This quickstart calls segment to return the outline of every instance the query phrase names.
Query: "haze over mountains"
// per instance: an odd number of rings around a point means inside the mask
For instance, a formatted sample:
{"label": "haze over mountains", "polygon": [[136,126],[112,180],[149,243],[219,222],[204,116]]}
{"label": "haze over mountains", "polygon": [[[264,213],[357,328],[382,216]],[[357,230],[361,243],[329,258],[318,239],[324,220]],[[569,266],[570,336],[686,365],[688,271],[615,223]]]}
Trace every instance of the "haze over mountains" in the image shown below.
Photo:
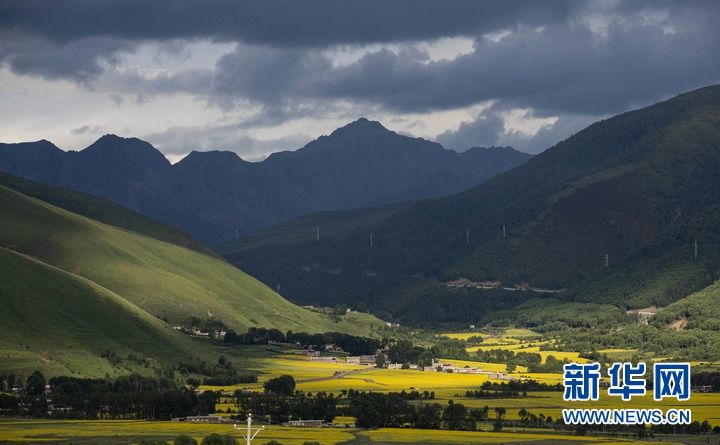
{"label": "haze over mountains", "polygon": [[[516,168],[463,193],[424,202],[378,216],[374,222],[330,236],[320,241],[291,239],[280,242],[292,222],[225,247],[221,252],[262,281],[282,284],[286,295],[298,302],[327,304],[363,300],[373,308],[418,321],[477,320],[483,310],[508,307],[508,298],[544,298],[609,303],[622,307],[665,306],[713,283],[720,275],[720,112],[720,85],[696,90],[640,110],[628,112],[594,124]],[[525,284],[538,288],[565,291],[557,294],[494,290],[484,291],[469,287],[451,291],[444,283],[463,278],[476,282],[489,281],[508,287]],[[312,222],[330,233],[343,215],[334,214],[330,223]],[[373,245],[367,241],[372,232]]]}
{"label": "haze over mountains", "polygon": [[174,224],[208,244],[218,244],[292,218],[320,211],[353,208],[448,195],[465,190],[527,161],[531,156],[508,147],[474,148],[462,153],[444,149],[441,145],[423,139],[404,136],[388,130],[379,123],[362,118],[315,140],[298,150],[275,153],[262,162],[252,163],[243,160],[234,153],[223,151],[193,152],[174,166],[149,143],[138,139],[106,135],[81,151],[64,152],[46,140],[15,144],[0,144],[0,171],[51,184],[63,186],[106,198],[141,213]]}

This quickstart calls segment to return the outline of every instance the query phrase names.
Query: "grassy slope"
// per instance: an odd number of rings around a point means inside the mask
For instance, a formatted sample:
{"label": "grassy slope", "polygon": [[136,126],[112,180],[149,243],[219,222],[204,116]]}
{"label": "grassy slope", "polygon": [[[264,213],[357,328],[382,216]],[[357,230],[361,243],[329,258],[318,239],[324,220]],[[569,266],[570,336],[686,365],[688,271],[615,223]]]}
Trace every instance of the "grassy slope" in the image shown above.
{"label": "grassy slope", "polygon": [[[664,306],[710,284],[718,278],[717,272],[720,265],[720,233],[717,228],[720,223],[720,185],[718,181],[720,154],[715,148],[720,146],[720,110],[699,109],[690,111],[684,118],[666,127],[652,142],[652,156],[646,156],[638,165],[638,182],[644,194],[644,201],[651,210],[657,234],[636,250],[617,261],[608,271],[602,271],[579,285],[576,292],[580,300],[609,302],[637,308],[652,305]],[[698,241],[698,259],[693,258],[693,244]]]}
{"label": "grassy slope", "polygon": [[229,258],[241,258],[244,252],[279,245],[299,245],[316,239],[317,228],[322,239],[339,237],[357,230],[367,230],[395,214],[410,207],[415,202],[404,202],[396,204],[358,209],[322,212],[301,217],[260,231],[248,237],[224,245],[218,250],[222,255]]}
{"label": "grassy slope", "polygon": [[720,305],[718,305],[718,299],[720,296],[720,281],[717,281],[709,286],[682,299],[677,301],[665,308],[651,319],[653,324],[659,327],[666,327],[680,320],[684,324],[683,328],[688,330],[695,329],[711,331],[715,333],[720,330]]}
{"label": "grassy slope", "polygon": [[125,356],[130,353],[150,359],[165,361],[189,360],[190,356],[197,358],[207,358],[207,348],[177,331],[116,294],[90,281],[10,250],[0,248],[0,295],[2,302],[0,306],[0,347],[5,357],[1,362],[0,371],[18,371],[28,373],[40,367],[53,373],[64,373],[102,375],[113,370],[107,361],[97,356],[104,350],[114,350]]}
{"label": "grassy slope", "polygon": [[95,221],[69,212],[0,186],[0,246],[23,253],[76,275],[83,277],[117,294],[155,316],[167,317],[172,324],[191,316],[206,317],[211,314],[236,329],[242,330],[255,325],[312,332],[338,330],[353,333],[366,333],[370,328],[371,320],[333,322],[326,316],[299,308],[280,297],[263,284],[224,261],[178,246]]}
{"label": "grassy slope", "polygon": [[0,185],[4,186],[77,214],[108,224],[146,235],[161,240],[186,247],[213,256],[218,256],[215,252],[175,227],[149,218],[127,209],[108,200],[61,187],[52,186],[0,172]]}

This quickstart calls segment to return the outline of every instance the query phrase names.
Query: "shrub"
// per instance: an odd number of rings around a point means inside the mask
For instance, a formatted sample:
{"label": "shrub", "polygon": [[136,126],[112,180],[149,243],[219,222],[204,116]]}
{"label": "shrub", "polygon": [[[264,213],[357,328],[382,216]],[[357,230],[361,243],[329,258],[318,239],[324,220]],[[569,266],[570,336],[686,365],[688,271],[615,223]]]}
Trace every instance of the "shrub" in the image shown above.
{"label": "shrub", "polygon": [[265,392],[273,393],[288,396],[294,393],[296,384],[295,379],[291,376],[287,375],[283,375],[276,378],[271,379],[264,383],[264,388]]}
{"label": "shrub", "polygon": [[173,440],[173,445],[197,445],[197,441],[193,438],[187,435],[181,435],[177,437]]}
{"label": "shrub", "polygon": [[208,436],[207,436],[202,440],[201,445],[238,445],[237,441],[234,437],[227,435],[221,435],[217,433],[214,433]]}

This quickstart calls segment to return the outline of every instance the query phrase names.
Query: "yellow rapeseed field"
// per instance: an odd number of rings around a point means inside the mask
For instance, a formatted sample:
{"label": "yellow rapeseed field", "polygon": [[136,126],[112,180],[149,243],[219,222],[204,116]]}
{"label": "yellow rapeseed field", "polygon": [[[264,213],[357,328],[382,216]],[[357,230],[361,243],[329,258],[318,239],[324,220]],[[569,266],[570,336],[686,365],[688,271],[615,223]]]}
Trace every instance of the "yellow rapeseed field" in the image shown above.
{"label": "yellow rapeseed field", "polygon": [[[136,443],[147,437],[159,437],[170,440],[179,435],[186,434],[199,440],[212,433],[229,434],[240,438],[240,434],[229,424],[204,424],[180,422],[140,421],[109,421],[23,420],[21,421],[0,421],[0,440],[10,442],[71,440],[81,438],[92,439],[97,442],[118,443]],[[275,440],[287,445],[299,445],[307,441],[317,441],[324,445],[330,445],[349,440],[355,436],[348,429],[332,428],[292,428],[272,425],[258,435],[259,443]]]}
{"label": "yellow rapeseed field", "polygon": [[[347,428],[293,428],[278,426],[269,426],[257,439],[260,444],[274,440],[286,445],[301,445],[305,442],[314,441],[324,445],[334,445],[351,440],[359,436],[373,443],[464,444],[489,443],[500,444],[542,443],[595,444],[622,444],[645,443],[615,438],[586,436],[581,438],[577,436],[546,431],[533,430],[512,432],[457,431],[384,428],[375,430],[359,430]],[[197,424],[180,422],[136,421],[110,421],[2,420],[0,424],[0,440],[8,442],[44,442],[51,443],[58,440],[79,441],[84,443],[119,444],[139,443],[142,439],[157,438],[169,441],[183,433],[199,440],[212,433],[229,434],[241,439],[240,435],[228,424]],[[662,443],[673,444],[669,440]]]}
{"label": "yellow rapeseed field", "polygon": [[621,443],[625,444],[638,443],[644,443],[630,440],[626,441],[601,437],[584,437],[580,439],[576,436],[567,434],[559,434],[548,432],[520,433],[510,433],[454,431],[382,428],[363,432],[359,434],[368,438],[373,442],[440,444],[472,444],[483,443],[496,444],[529,443],[542,441],[546,443],[570,443],[574,444],[581,443]]}

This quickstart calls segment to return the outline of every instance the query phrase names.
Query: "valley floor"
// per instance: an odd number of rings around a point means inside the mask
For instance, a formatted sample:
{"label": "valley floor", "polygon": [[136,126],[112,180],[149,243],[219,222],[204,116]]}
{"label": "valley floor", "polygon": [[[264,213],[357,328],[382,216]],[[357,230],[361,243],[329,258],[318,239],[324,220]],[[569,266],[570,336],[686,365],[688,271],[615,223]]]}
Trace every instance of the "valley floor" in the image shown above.
{"label": "valley floor", "polygon": [[[313,393],[321,391],[338,394],[348,389],[383,392],[416,391],[434,392],[435,398],[426,402],[446,405],[451,400],[471,408],[489,407],[491,420],[496,407],[506,408],[506,421],[519,421],[522,408],[533,415],[559,418],[562,408],[691,408],[693,419],[702,422],[706,419],[711,426],[720,426],[720,393],[694,393],[688,402],[671,401],[654,402],[651,395],[624,402],[603,392],[599,401],[588,403],[563,402],[561,391],[529,392],[526,397],[506,398],[469,398],[465,391],[476,390],[486,381],[500,381],[496,376],[530,379],[550,384],[562,383],[562,375],[553,373],[531,373],[520,365],[510,373],[504,363],[487,363],[465,360],[442,359],[441,363],[451,363],[458,369],[468,366],[481,369],[484,374],[433,372],[404,369],[379,369],[374,367],[348,364],[341,355],[336,361],[319,361],[293,353],[293,349],[280,346],[242,346],[233,350],[242,369],[259,373],[259,382],[229,386],[201,386],[201,390],[221,391],[224,395],[216,406],[216,413],[227,418],[239,411],[232,395],[237,389],[262,391],[263,382],[281,375],[291,375],[296,379],[298,390]],[[492,422],[479,422],[477,431],[423,430],[409,428],[364,430],[354,428],[354,419],[350,417],[337,417],[334,423],[339,427],[317,428],[294,428],[270,425],[254,443],[264,444],[273,439],[285,445],[301,445],[305,442],[317,442],[321,444],[467,444],[474,443],[541,444],[639,443],[628,432],[617,436],[579,436],[569,432],[507,425],[502,432],[492,432]],[[80,421],[60,420],[0,419],[0,443],[116,444],[138,443],[146,439],[172,440],[176,435],[187,434],[199,439],[212,433],[234,434],[231,424],[210,424],[113,420],[94,420]],[[481,349],[501,349],[540,353],[544,362],[551,355],[557,358],[584,362],[577,352],[546,350],[545,342],[528,330],[506,330],[502,336],[486,335],[482,343],[468,348],[469,354]],[[648,443],[720,444],[720,435],[705,434],[693,436],[659,436],[647,439]],[[617,360],[627,360],[636,351],[617,349],[600,351]],[[458,333],[445,335],[452,338],[463,339],[476,334]]]}

